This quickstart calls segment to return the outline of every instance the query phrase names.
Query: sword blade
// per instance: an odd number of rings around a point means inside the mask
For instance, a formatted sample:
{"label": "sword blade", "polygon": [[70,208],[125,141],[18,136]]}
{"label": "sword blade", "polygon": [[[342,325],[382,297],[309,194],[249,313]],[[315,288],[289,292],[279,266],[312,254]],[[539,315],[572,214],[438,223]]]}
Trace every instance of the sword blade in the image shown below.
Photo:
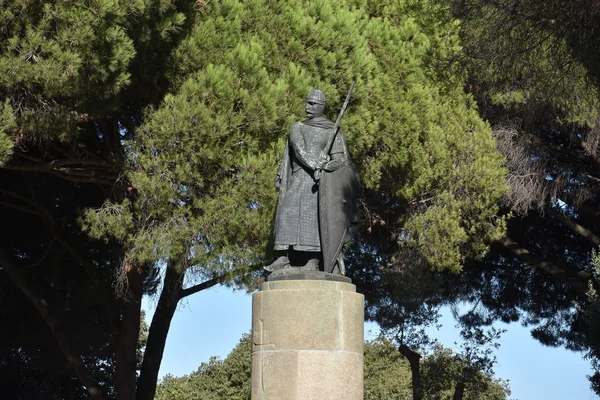
{"label": "sword blade", "polygon": [[350,89],[347,95],[341,110],[336,121],[334,125],[333,132],[329,139],[325,148],[325,154],[329,154],[330,151],[336,136],[339,129],[340,124],[341,120],[350,101],[352,93],[354,89],[356,83],[355,80],[352,84]]}

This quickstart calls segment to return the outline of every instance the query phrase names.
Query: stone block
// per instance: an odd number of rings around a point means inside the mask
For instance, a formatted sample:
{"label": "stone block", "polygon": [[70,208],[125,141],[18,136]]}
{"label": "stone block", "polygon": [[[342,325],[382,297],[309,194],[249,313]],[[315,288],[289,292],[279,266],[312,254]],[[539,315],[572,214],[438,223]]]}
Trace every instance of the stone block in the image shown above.
{"label": "stone block", "polygon": [[363,400],[364,297],[356,292],[354,285],[345,282],[332,281],[285,280],[262,283],[261,291],[253,295],[253,343],[252,400]]}
{"label": "stone block", "polygon": [[313,351],[265,351],[253,354],[253,376],[252,399],[259,400],[273,399],[282,400],[363,400],[363,354],[347,352]]}

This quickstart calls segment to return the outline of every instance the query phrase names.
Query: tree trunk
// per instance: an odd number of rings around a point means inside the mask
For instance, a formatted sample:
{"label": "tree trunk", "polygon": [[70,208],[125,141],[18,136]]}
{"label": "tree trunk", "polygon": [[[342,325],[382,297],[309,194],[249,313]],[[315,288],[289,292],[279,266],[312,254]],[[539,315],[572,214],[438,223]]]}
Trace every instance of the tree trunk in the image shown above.
{"label": "tree trunk", "polygon": [[421,355],[418,353],[413,351],[405,345],[402,345],[399,347],[399,351],[409,362],[411,370],[411,374],[413,394],[413,400],[422,400],[423,394],[423,390],[420,373],[420,361]]}
{"label": "tree trunk", "polygon": [[158,304],[149,329],[148,338],[138,384],[137,395],[136,400],[153,400],[155,394],[159,370],[163,355],[167,336],[173,315],[176,309],[179,297],[179,293],[182,289],[183,273],[178,271],[175,266],[168,265],[166,270],[164,284]]}
{"label": "tree trunk", "polygon": [[456,383],[455,392],[454,390],[453,400],[462,400],[464,395],[465,387],[465,383],[461,381],[460,381]]}
{"label": "tree trunk", "polygon": [[117,336],[115,342],[116,356],[116,376],[117,400],[135,400],[136,394],[137,348],[139,337],[141,310],[141,299],[142,295],[141,280],[138,270],[127,265],[128,270],[127,274],[128,290],[123,296],[121,307],[122,318],[119,324]]}
{"label": "tree trunk", "polygon": [[67,360],[68,364],[87,391],[92,399],[97,400],[108,400],[104,392],[95,380],[84,363],[82,357],[76,351],[72,345],[73,341],[67,334],[61,325],[59,320],[47,302],[27,280],[20,270],[18,266],[12,262],[4,250],[0,248],[0,263],[11,279],[32,303],[38,311],[48,326],[64,355]]}

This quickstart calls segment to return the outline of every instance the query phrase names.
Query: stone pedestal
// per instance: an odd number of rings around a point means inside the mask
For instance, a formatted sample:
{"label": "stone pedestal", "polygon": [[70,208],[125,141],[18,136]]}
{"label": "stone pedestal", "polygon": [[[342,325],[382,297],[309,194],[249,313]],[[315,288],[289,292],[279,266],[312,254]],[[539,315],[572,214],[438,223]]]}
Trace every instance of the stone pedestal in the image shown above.
{"label": "stone pedestal", "polygon": [[278,280],[266,282],[261,285],[261,291],[253,295],[252,334],[253,338],[252,379],[252,400],[363,400],[364,296],[355,292],[356,288],[347,278],[339,277],[347,282],[336,281],[324,276],[319,280]]}

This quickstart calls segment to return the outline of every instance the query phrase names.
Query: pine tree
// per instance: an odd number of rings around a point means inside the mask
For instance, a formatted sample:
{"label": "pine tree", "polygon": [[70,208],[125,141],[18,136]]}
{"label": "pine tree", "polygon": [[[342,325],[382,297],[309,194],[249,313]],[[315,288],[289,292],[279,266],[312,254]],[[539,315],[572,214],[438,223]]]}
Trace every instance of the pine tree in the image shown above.
{"label": "pine tree", "polygon": [[[435,269],[459,272],[466,257],[482,257],[491,241],[503,235],[504,220],[496,216],[498,200],[506,190],[502,157],[496,150],[490,127],[480,118],[473,98],[462,90],[466,74],[449,66],[447,61],[460,55],[459,23],[434,1],[267,2],[263,0],[206,2],[95,1],[91,6],[78,2],[31,2],[20,0],[4,6],[1,33],[6,43],[0,54],[0,69],[8,78],[0,93],[6,98],[0,131],[0,157],[6,160],[2,172],[10,183],[1,191],[6,211],[42,215],[51,237],[59,239],[59,249],[44,241],[42,234],[22,227],[0,254],[0,263],[49,324],[75,370],[91,396],[104,399],[107,385],[98,385],[65,333],[51,323],[60,318],[43,307],[43,296],[30,288],[31,279],[21,267],[54,254],[67,254],[74,267],[80,263],[104,307],[99,307],[113,324],[105,332],[113,336],[116,368],[115,389],[119,398],[152,399],[169,325],[179,299],[221,282],[244,283],[245,273],[260,267],[266,261],[276,195],[272,182],[291,122],[303,119],[303,99],[312,87],[322,88],[329,100],[328,115],[334,119],[351,81],[357,81],[356,95],[342,124],[363,181],[363,228],[357,240],[363,249],[373,245],[389,265],[399,266],[399,247],[414,249]],[[161,287],[157,311],[149,328],[147,346],[137,383],[135,358],[140,321],[140,298]],[[76,236],[82,227],[92,238],[78,241],[78,250],[69,245],[68,236]],[[69,181],[69,190],[53,191],[52,181]],[[373,227],[386,230],[386,243],[378,244]],[[23,239],[29,234],[37,239],[35,247]],[[116,276],[116,296],[110,285]],[[65,200],[67,192],[78,196]]]}
{"label": "pine tree", "polygon": [[[490,318],[524,323],[531,326],[532,335],[546,345],[587,352],[593,366],[599,362],[593,344],[597,333],[583,309],[595,308],[587,295],[590,283],[597,292],[600,284],[589,253],[600,244],[598,152],[600,129],[600,92],[598,68],[598,7],[590,1],[512,1],[453,0],[448,2],[455,16],[461,20],[461,43],[464,47],[464,57],[459,60],[468,72],[467,89],[476,99],[482,116],[491,123],[500,149],[507,159],[509,191],[502,202],[503,212],[513,214],[507,222],[507,233],[482,262],[467,263],[465,273],[451,283],[456,293],[463,291],[463,297],[480,299]],[[572,308],[575,302],[583,305],[579,311]]]}
{"label": "pine tree", "polygon": [[87,227],[94,236],[111,235],[128,244],[130,258],[139,264],[164,258],[226,269],[259,262],[267,242],[276,192],[270,186],[291,120],[302,120],[303,98],[313,86],[321,88],[329,99],[329,112],[334,116],[352,79],[358,82],[355,98],[344,122],[352,152],[360,167],[366,192],[385,194],[388,203],[371,205],[402,215],[385,222],[407,232],[400,241],[420,249],[434,268],[459,271],[461,256],[484,254],[488,243],[502,234],[503,220],[495,218],[497,200],[504,191],[502,157],[498,154],[488,126],[479,118],[474,101],[462,91],[463,74],[441,81],[429,68],[429,60],[450,56],[460,50],[455,36],[445,34],[457,26],[453,21],[439,23],[440,27],[423,26],[403,12],[432,13],[437,9],[426,2],[414,10],[406,3],[364,8],[386,10],[380,15],[370,15],[362,9],[316,1],[307,7],[291,2],[270,7],[261,1],[239,2],[231,1],[211,6],[174,53],[177,87],[157,108],[149,110],[133,141],[128,146],[129,171],[127,176],[135,193],[135,204],[110,202],[100,212],[87,214]]}

